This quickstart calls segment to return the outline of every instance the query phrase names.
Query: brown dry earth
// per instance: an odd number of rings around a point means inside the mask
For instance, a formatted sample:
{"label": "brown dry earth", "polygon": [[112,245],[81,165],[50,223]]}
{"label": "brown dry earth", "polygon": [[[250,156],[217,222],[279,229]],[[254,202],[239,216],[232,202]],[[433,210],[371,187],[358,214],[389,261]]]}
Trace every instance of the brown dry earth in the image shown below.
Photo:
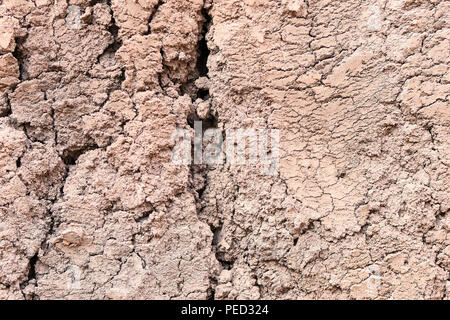
{"label": "brown dry earth", "polygon": [[[450,1],[438,0],[304,0],[0,0],[0,299],[332,299],[449,299],[450,265],[450,106]],[[170,138],[176,127],[192,130],[192,121],[201,119],[206,127],[225,129],[271,128],[280,130],[280,161],[278,175],[264,175],[258,166],[214,165],[174,165],[169,161],[174,143]]]}

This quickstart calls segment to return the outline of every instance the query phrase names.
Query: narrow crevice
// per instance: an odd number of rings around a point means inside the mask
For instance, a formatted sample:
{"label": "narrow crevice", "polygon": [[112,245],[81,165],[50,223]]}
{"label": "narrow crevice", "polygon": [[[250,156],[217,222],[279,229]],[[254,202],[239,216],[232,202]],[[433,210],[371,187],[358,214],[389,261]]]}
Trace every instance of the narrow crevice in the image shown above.
{"label": "narrow crevice", "polygon": [[[55,226],[55,219],[52,213],[51,209],[49,210],[50,218],[50,225],[48,230],[46,236],[45,240],[42,242],[41,247],[42,250],[47,250],[49,246],[48,239],[49,241],[50,236],[54,234]],[[61,198],[62,196],[62,190],[64,187],[65,180],[62,184],[61,189]],[[53,202],[52,200],[52,206],[56,201],[55,199]]]}
{"label": "narrow crevice", "polygon": [[215,288],[217,287],[218,283],[217,279],[214,277],[210,277],[210,287],[208,288],[207,295],[207,300],[215,300]]}
{"label": "narrow crevice", "polygon": [[199,200],[203,199],[203,195],[205,190],[206,190],[207,185],[206,180],[207,177],[205,175],[204,180],[205,178],[205,182],[203,186],[203,187],[198,190],[197,189],[198,198]]}
{"label": "narrow crevice", "polygon": [[58,144],[58,132],[56,128],[55,119],[55,110],[53,106],[51,108],[50,114],[52,121],[52,127],[54,134],[54,143],[56,147]]}
{"label": "narrow crevice", "polygon": [[38,252],[30,259],[29,264],[28,281],[32,280],[36,278],[36,271],[35,267],[38,259]]}
{"label": "narrow crevice", "polygon": [[203,120],[202,121],[202,128],[203,132],[211,128],[218,128],[218,121],[217,117],[213,114],[207,118]]}
{"label": "narrow crevice", "polygon": [[139,253],[134,250],[133,252],[140,258],[142,267],[144,269],[146,268],[147,264],[145,260],[140,254],[141,253]]}
{"label": "narrow crevice", "polygon": [[[15,57],[18,63],[19,71],[19,83],[21,83],[24,79],[24,63],[23,65],[24,56],[21,50],[22,43],[25,41],[25,38],[21,38],[17,37],[16,39],[15,37],[16,45],[14,52],[12,53],[14,57]],[[13,87],[12,91],[14,91],[17,85]]]}
{"label": "narrow crevice", "polygon": [[221,265],[223,270],[231,270],[233,268],[234,262],[235,261],[228,261],[224,259],[217,255],[216,254],[216,259],[219,261]]}
{"label": "narrow crevice", "polygon": [[[53,201],[52,204],[54,204],[58,198],[61,198],[62,200],[64,193],[64,187],[69,174],[69,168],[67,164],[65,167],[65,171],[64,176],[62,180],[61,185],[59,191],[59,197]],[[54,224],[54,219],[51,211],[50,210],[50,215],[52,220],[51,223],[50,230],[53,230]],[[63,160],[62,157],[61,160]]]}
{"label": "narrow crevice", "polygon": [[12,110],[10,100],[7,92],[4,96],[4,99],[6,103],[7,108],[1,111],[0,116],[1,117],[8,117],[12,114]]}
{"label": "narrow crevice", "polygon": [[6,289],[10,289],[11,287],[11,285],[9,284],[4,283],[0,282],[0,285],[4,286]]}
{"label": "narrow crevice", "polygon": [[145,220],[150,216],[153,211],[154,210],[151,210],[144,212],[142,215],[134,219],[136,223],[137,223],[141,222]]}
{"label": "narrow crevice", "polygon": [[110,54],[114,55],[116,51],[120,48],[122,44],[122,40],[118,38],[117,34],[118,30],[117,26],[114,24],[108,28],[108,30],[114,38],[113,42],[104,50],[102,54],[98,56],[97,62],[99,62],[102,56],[104,56]]}
{"label": "narrow crevice", "polygon": [[187,117],[187,124],[192,128],[194,128],[194,125],[195,121],[199,121],[200,120],[196,112],[192,113],[190,113]]}
{"label": "narrow crevice", "polygon": [[38,255],[39,251],[37,251],[30,259],[28,265],[28,273],[27,278],[25,281],[21,282],[19,286],[23,296],[25,300],[31,299],[32,301],[35,297],[34,293],[30,295],[32,296],[28,296],[23,292],[30,282],[36,279],[36,264],[38,260]]}
{"label": "narrow crevice", "polygon": [[[202,77],[209,78],[209,70],[207,66],[207,62],[209,57],[210,51],[208,47],[206,36],[212,23],[212,19],[209,12],[212,7],[206,8],[206,2],[205,2],[201,11],[203,18],[203,23],[197,46],[196,76],[196,77],[192,82],[193,85],[196,80]],[[217,116],[211,113],[207,119],[201,120],[202,124],[203,132],[210,128],[217,128],[218,121]],[[210,99],[210,94],[209,89],[203,88],[198,88],[191,97],[193,99],[195,98],[205,100],[203,101]],[[189,126],[194,127],[194,121],[200,121],[200,118],[195,110],[195,113],[189,115],[187,119]]]}
{"label": "narrow crevice", "polygon": [[203,100],[205,100],[209,99],[210,96],[209,91],[208,89],[199,89],[197,92],[197,98],[199,98]]}
{"label": "narrow crevice", "polygon": [[118,80],[119,80],[119,84],[118,88],[121,89],[121,85],[125,80],[125,71],[123,68],[121,71],[121,74]]}
{"label": "narrow crevice", "polygon": [[164,2],[163,0],[159,0],[157,4],[154,7],[149,17],[148,22],[148,28],[147,35],[150,34],[151,34],[151,25],[150,25],[155,15],[159,9],[159,8]]}
{"label": "narrow crevice", "polygon": [[345,178],[346,174],[346,172],[343,172],[339,173],[337,177],[340,179],[341,179]]}
{"label": "narrow crevice", "polygon": [[[110,54],[114,55],[116,51],[120,48],[122,44],[122,40],[118,37],[119,28],[116,23],[110,1],[105,2],[108,6],[110,10],[111,16],[111,20],[110,24],[107,29],[107,30],[110,34],[112,37],[113,41],[109,45],[97,58],[97,63],[99,63],[101,58],[102,57],[106,55]],[[91,4],[92,6],[96,4],[96,3],[100,3],[102,1],[92,1]]]}
{"label": "narrow crevice", "polygon": [[94,6],[97,4],[102,3],[105,1],[103,0],[92,0],[89,2],[89,6],[93,7]]}
{"label": "narrow crevice", "polygon": [[210,226],[211,230],[213,234],[212,246],[215,247],[216,247],[219,241],[220,237],[220,233],[222,230],[222,223],[221,225],[220,223],[218,227]]}
{"label": "narrow crevice", "polygon": [[192,128],[194,128],[194,126],[195,122],[200,121],[202,122],[202,131],[203,133],[207,130],[211,128],[218,128],[218,119],[216,115],[214,114],[210,114],[208,118],[204,119],[200,119],[200,118],[196,112],[192,112],[194,113],[190,113],[187,117],[187,121],[188,125]]}
{"label": "narrow crevice", "polygon": [[[205,0],[201,13],[203,17],[203,24],[201,27],[201,31],[197,45],[197,55],[196,68],[193,79],[188,83],[181,87],[182,93],[189,93],[192,100],[199,99],[206,100],[210,99],[210,93],[208,89],[204,88],[196,88],[195,81],[201,77],[205,77],[209,78],[208,74],[209,70],[207,64],[210,51],[208,47],[206,36],[213,20],[209,14],[211,7],[207,8],[207,4]],[[223,269],[229,270],[233,267],[233,262],[226,261],[223,256],[218,250],[218,245],[220,241],[220,234],[222,230],[222,222],[217,227],[201,218],[202,202],[208,187],[208,176],[209,166],[205,164],[191,164],[191,187],[195,198],[198,216],[200,220],[208,224],[213,235],[211,243],[211,249],[215,256],[217,261],[221,264]],[[204,132],[211,128],[218,128],[218,116],[213,112],[205,119],[201,119],[196,110],[187,116],[187,123],[191,128],[195,128],[195,121],[201,121],[202,129],[202,138]],[[207,300],[215,300],[215,289],[218,285],[217,274],[210,274],[209,282],[209,287],[207,290]],[[194,181],[200,176],[203,181],[200,188]]]}
{"label": "narrow crevice", "polygon": [[24,123],[22,124],[18,124],[16,120],[17,119],[11,119],[11,123],[17,126],[16,127],[16,128],[20,128],[24,133],[28,140],[32,142],[38,142],[42,144],[45,144],[45,141],[43,140],[38,139],[35,137],[30,136],[29,131],[32,128],[29,122]]}
{"label": "narrow crevice", "polygon": [[218,249],[218,245],[221,239],[222,227],[222,223],[220,223],[218,227],[210,226],[211,230],[213,234],[212,246],[215,253],[216,258],[219,262],[224,270],[231,270],[234,264],[234,261],[227,260],[224,256],[224,253],[219,251]]}
{"label": "narrow crevice", "polygon": [[64,150],[61,156],[61,158],[63,161],[67,166],[76,164],[76,162],[80,156],[88,151],[94,150],[99,148],[99,146],[97,145],[93,145],[84,148],[71,150]]}
{"label": "narrow crevice", "polygon": [[113,42],[105,49],[105,52],[115,52],[119,49],[122,44],[122,40],[118,37],[119,28],[116,23],[113,14],[112,10],[110,7],[111,13],[111,24],[108,28],[108,32],[110,33],[113,38]]}
{"label": "narrow crevice", "polygon": [[431,140],[431,142],[434,146],[435,141],[434,136],[432,130],[433,130],[433,126],[431,126],[427,129],[430,134]]}
{"label": "narrow crevice", "polygon": [[[112,35],[113,41],[104,51],[98,58],[98,63],[103,55],[110,55],[115,56],[116,53],[122,45],[123,43],[122,39],[119,36],[119,28],[115,21],[114,14],[111,4],[110,0],[106,2],[110,9],[111,15],[111,23],[107,30]],[[125,69],[121,67],[121,73],[117,80],[117,85],[110,90],[111,91],[116,90],[120,90],[122,84],[125,79]],[[109,98],[109,92],[108,95]]]}
{"label": "narrow crevice", "polygon": [[[224,259],[223,254],[218,251],[218,245],[220,241],[223,223],[219,223],[219,225],[217,226],[210,225],[211,231],[213,234],[213,238],[211,243],[212,249],[214,252],[216,259],[221,265],[223,270],[231,270],[235,261],[228,261]],[[207,300],[215,300],[215,289],[218,284],[218,280],[216,275],[210,275],[210,284],[207,293]]]}
{"label": "narrow crevice", "polygon": [[16,167],[19,168],[21,167],[21,157],[18,157],[16,161]]}
{"label": "narrow crevice", "polygon": [[204,77],[202,76],[208,77],[208,73],[209,71],[207,66],[207,62],[210,52],[207,44],[206,35],[209,29],[212,19],[209,13],[210,9],[206,9],[204,5],[201,11],[205,21],[204,21],[199,41],[197,47],[198,55],[196,67],[199,77]]}
{"label": "narrow crevice", "polygon": [[162,91],[167,96],[166,87],[163,82],[163,80],[162,78],[166,68],[164,62],[164,51],[162,46],[160,49],[161,61],[163,69],[163,71],[159,73],[158,74],[158,83]]}

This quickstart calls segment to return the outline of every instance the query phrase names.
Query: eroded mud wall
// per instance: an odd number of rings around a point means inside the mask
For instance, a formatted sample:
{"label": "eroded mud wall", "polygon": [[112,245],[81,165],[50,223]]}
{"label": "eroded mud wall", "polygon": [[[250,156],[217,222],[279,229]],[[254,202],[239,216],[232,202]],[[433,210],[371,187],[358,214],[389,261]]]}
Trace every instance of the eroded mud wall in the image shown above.
{"label": "eroded mud wall", "polygon": [[[0,299],[84,298],[89,299],[170,299],[175,298],[214,299],[445,298],[450,287],[449,190],[450,2],[410,0],[353,1],[301,0],[113,0],[109,1],[63,0],[2,0],[0,8]],[[257,165],[174,165],[170,159],[175,142],[171,137],[176,128],[192,131],[196,120],[224,131],[234,129],[278,129],[280,133],[279,167],[275,174],[264,174]]]}

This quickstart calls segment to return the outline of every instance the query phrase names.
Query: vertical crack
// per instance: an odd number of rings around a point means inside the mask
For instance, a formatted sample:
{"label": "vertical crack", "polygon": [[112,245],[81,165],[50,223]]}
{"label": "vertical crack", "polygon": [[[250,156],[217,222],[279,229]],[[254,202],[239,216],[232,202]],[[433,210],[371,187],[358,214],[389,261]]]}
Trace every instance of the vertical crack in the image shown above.
{"label": "vertical crack", "polygon": [[24,55],[21,49],[21,45],[25,40],[26,36],[22,37],[16,37],[15,40],[16,45],[14,51],[11,53],[16,60],[18,64],[19,72],[18,80],[17,84],[12,86],[10,91],[4,93],[3,97],[0,97],[0,103],[2,103],[1,99],[6,107],[7,108],[0,108],[0,117],[7,117],[11,115],[12,111],[11,104],[9,96],[10,93],[15,91],[16,87],[23,81],[24,75]]}
{"label": "vertical crack", "polygon": [[36,264],[38,260],[38,256],[39,250],[37,250],[37,252],[30,258],[28,266],[28,272],[27,279],[19,285],[20,289],[25,300],[31,299],[31,300],[35,299],[35,295],[34,293],[26,294],[24,290],[30,283],[36,279]]}
{"label": "vertical crack", "polygon": [[151,34],[151,25],[150,25],[153,19],[159,8],[164,2],[163,0],[159,0],[157,4],[154,7],[149,17],[148,22],[148,29],[147,34]]}
{"label": "vertical crack", "polygon": [[[201,12],[203,19],[203,24],[201,27],[201,33],[197,45],[197,57],[195,75],[193,82],[202,77],[208,78],[208,71],[207,63],[210,52],[207,42],[207,34],[212,23],[212,19],[209,13],[212,4],[205,0]],[[208,179],[207,174],[209,169],[207,164],[191,164],[190,169],[191,174],[190,183],[195,198],[197,213],[199,217],[202,207],[201,203],[208,184]],[[197,121],[201,121],[201,130],[203,134],[208,128],[218,128],[218,120],[216,116],[211,113],[206,119],[201,119],[195,110],[194,112],[187,116],[187,124],[192,128],[197,127],[193,124]],[[211,244],[211,249],[214,253],[218,261],[224,266],[224,262],[219,258],[217,251],[217,245],[219,241],[220,233],[222,225],[215,227],[208,223],[212,233],[213,237]],[[215,289],[218,283],[217,275],[210,274],[209,281],[209,286],[206,293],[208,300],[215,300]],[[193,92],[193,99],[197,98],[205,101],[209,99],[209,90],[204,88],[197,88],[196,92]],[[199,177],[202,182],[198,185]]]}
{"label": "vertical crack", "polygon": [[9,93],[5,93],[2,99],[1,97],[0,100],[3,99],[6,106],[6,108],[0,109],[0,117],[7,117],[11,115],[12,114],[12,110],[10,100],[8,94]]}
{"label": "vertical crack", "polygon": [[[108,28],[108,32],[112,35],[113,41],[98,58],[99,60],[102,55],[109,54],[115,56],[115,54],[122,45],[122,39],[118,36],[119,31],[119,27],[116,23],[114,16],[114,12],[112,8],[111,1],[109,0],[106,3],[108,6],[111,13],[111,23]],[[121,67],[121,74],[119,78],[118,76],[116,88],[112,88],[112,90],[118,89],[119,90],[121,89],[121,85],[125,79],[125,69]],[[108,98],[109,96],[109,92],[108,92]]]}
{"label": "vertical crack", "polygon": [[[25,39],[23,38],[16,38],[16,46],[14,51],[12,54],[17,61],[18,61],[19,71],[19,83],[23,81],[24,77],[24,63],[23,65],[24,56],[20,48]],[[16,86],[13,86],[15,87],[11,90],[14,91]]]}
{"label": "vertical crack", "polygon": [[197,51],[198,49],[198,57],[196,67],[198,72],[198,76],[201,77],[205,76],[208,77],[208,71],[207,62],[210,52],[209,47],[208,49],[207,43],[206,36],[212,21],[212,19],[209,13],[210,8],[206,9],[206,2],[201,10],[204,21],[202,28],[200,39],[198,42]]}
{"label": "vertical crack", "polygon": [[28,281],[32,280],[36,278],[36,272],[35,268],[38,258],[38,252],[36,252],[36,253],[30,260],[29,264]]}

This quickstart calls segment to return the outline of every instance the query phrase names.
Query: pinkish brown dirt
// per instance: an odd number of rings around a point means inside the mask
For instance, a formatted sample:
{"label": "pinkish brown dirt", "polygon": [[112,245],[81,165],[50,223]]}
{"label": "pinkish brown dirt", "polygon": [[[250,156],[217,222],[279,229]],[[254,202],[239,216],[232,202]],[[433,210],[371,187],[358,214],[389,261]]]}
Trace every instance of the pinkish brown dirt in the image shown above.
{"label": "pinkish brown dirt", "polygon": [[[0,299],[448,299],[450,290],[450,105],[450,1],[440,0],[344,0],[0,0]],[[174,145],[170,138],[176,128],[190,129],[194,118],[223,130],[238,128],[268,128],[280,130],[280,162],[278,175],[263,175],[257,167],[226,165],[174,165],[169,161]]]}

